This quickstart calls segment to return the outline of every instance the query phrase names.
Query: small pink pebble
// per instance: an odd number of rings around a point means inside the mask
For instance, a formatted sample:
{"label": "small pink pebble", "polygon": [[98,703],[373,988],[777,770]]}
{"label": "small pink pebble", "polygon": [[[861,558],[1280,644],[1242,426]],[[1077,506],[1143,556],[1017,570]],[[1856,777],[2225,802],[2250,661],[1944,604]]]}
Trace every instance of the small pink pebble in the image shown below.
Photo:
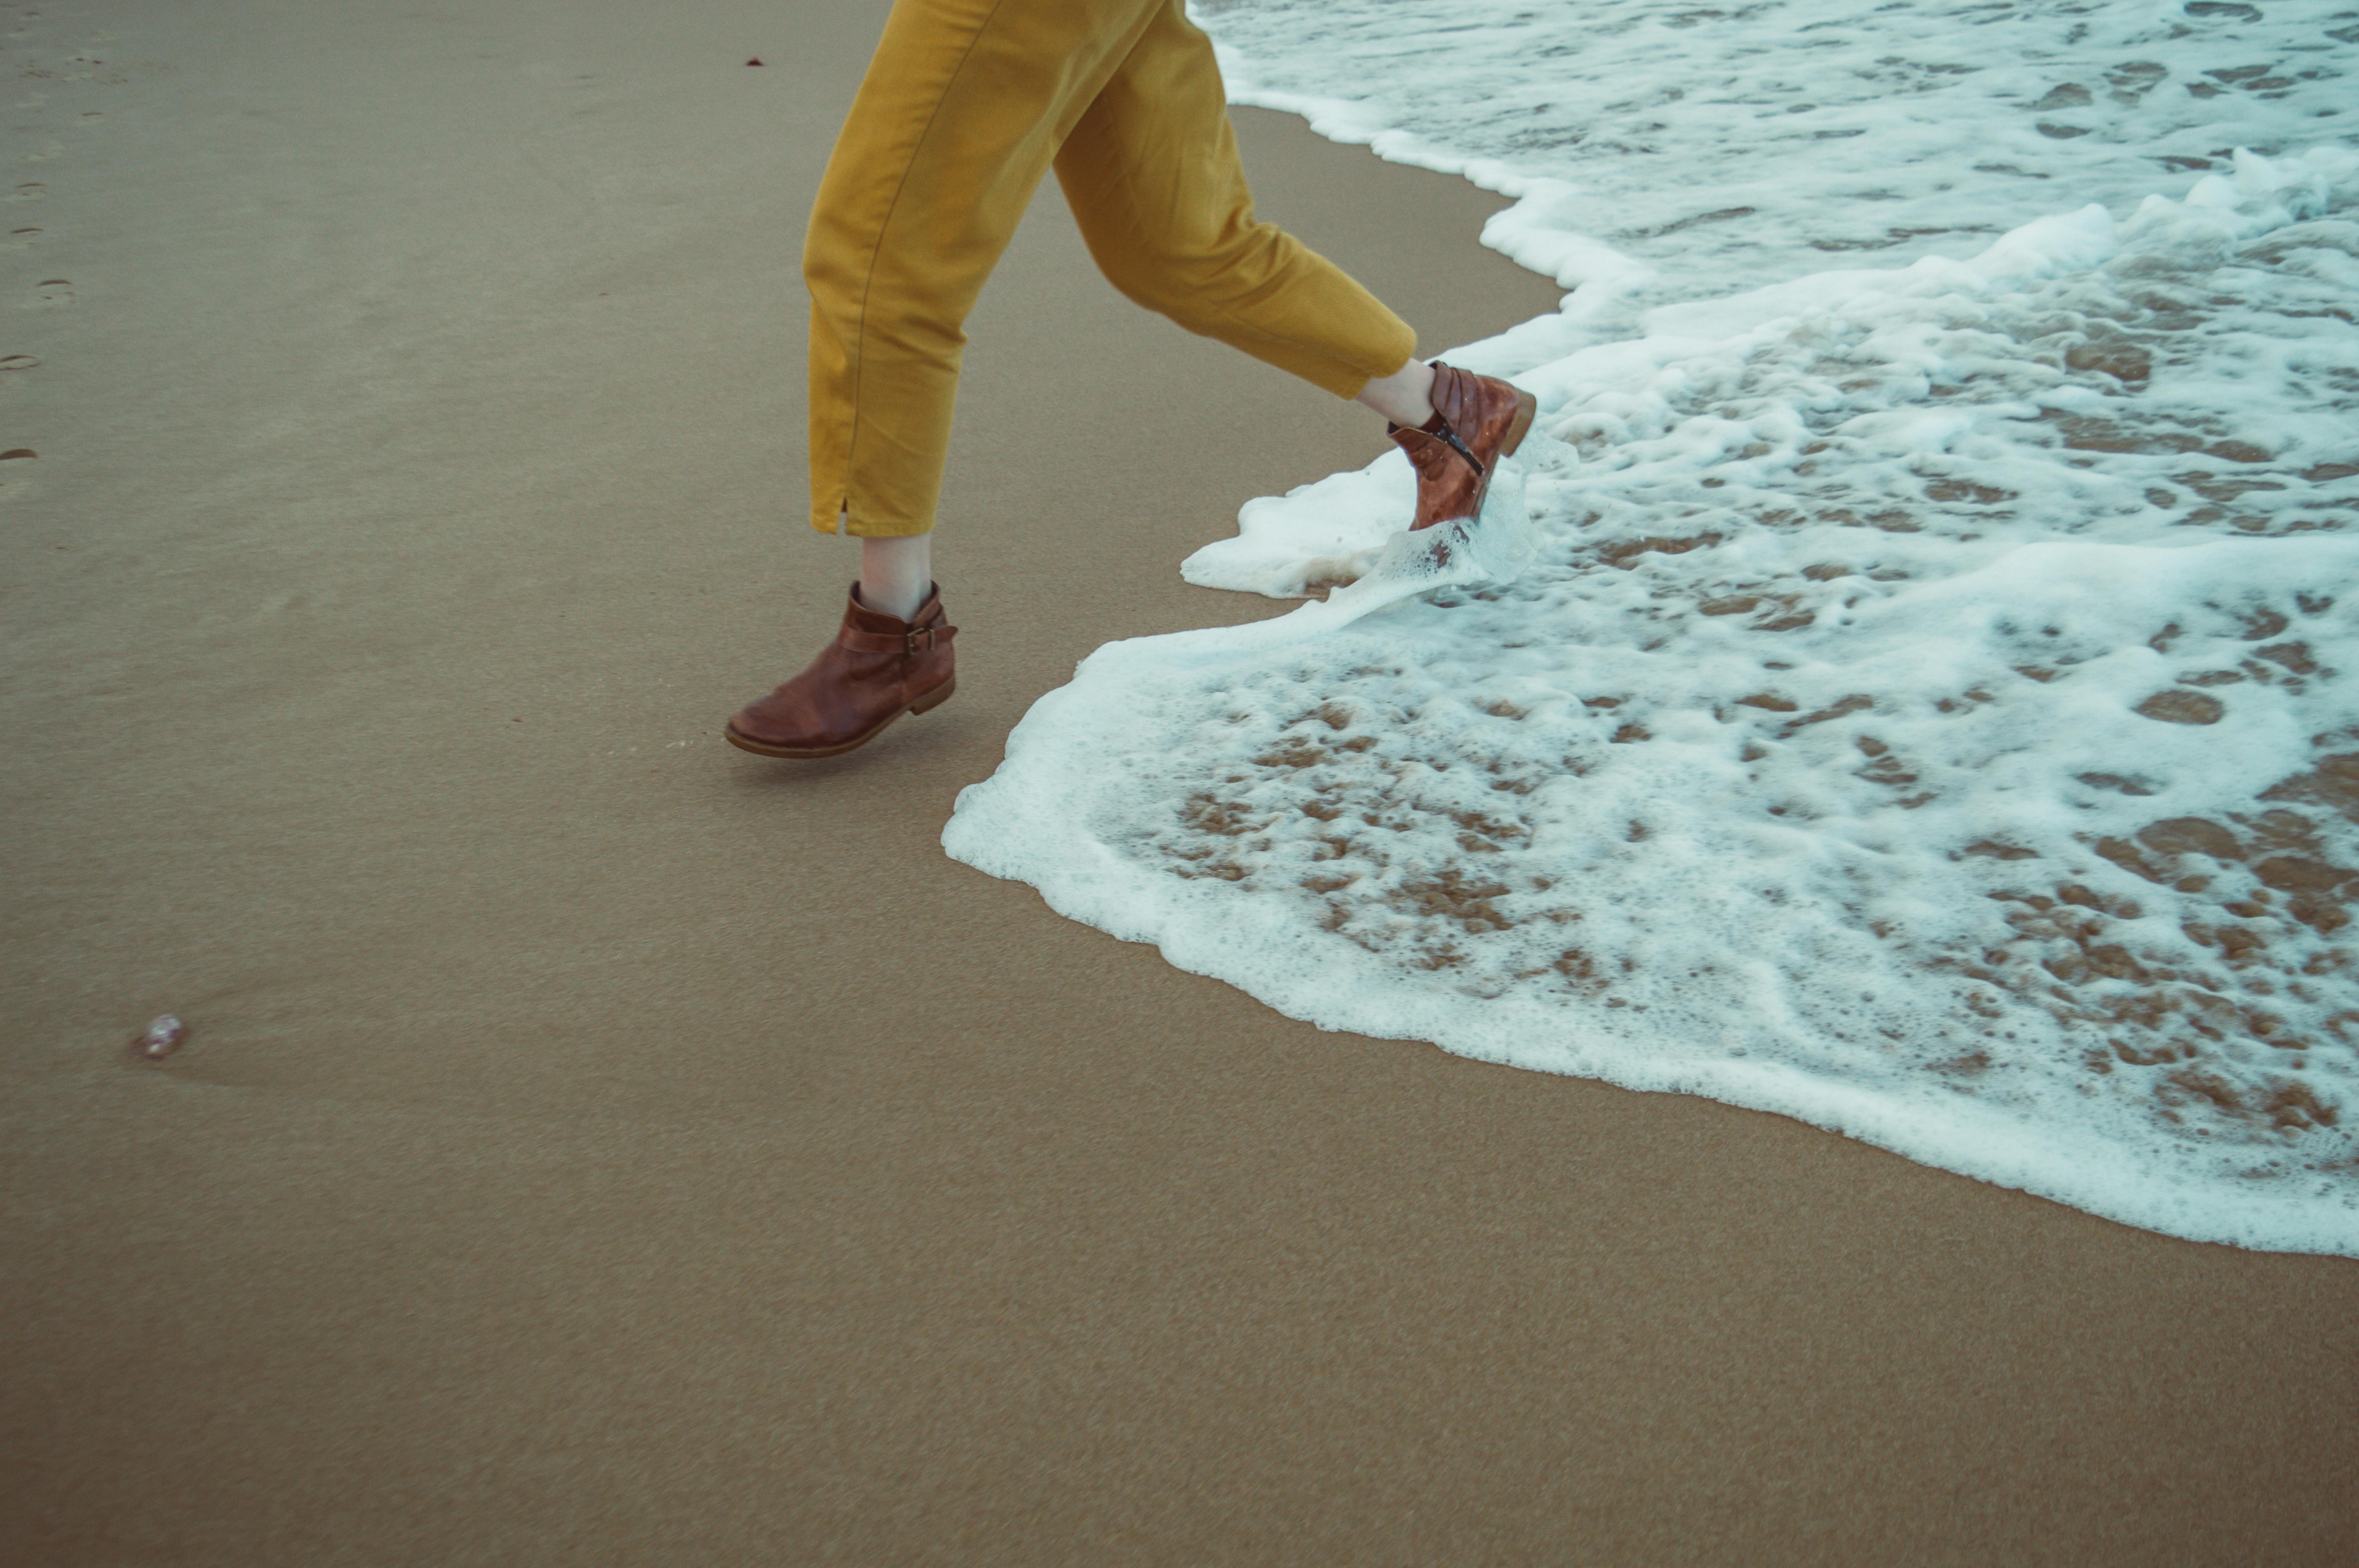
{"label": "small pink pebble", "polygon": [[165,1014],[156,1019],[143,1031],[135,1043],[135,1048],[141,1054],[151,1059],[163,1059],[175,1052],[188,1040],[189,1029],[176,1015]]}

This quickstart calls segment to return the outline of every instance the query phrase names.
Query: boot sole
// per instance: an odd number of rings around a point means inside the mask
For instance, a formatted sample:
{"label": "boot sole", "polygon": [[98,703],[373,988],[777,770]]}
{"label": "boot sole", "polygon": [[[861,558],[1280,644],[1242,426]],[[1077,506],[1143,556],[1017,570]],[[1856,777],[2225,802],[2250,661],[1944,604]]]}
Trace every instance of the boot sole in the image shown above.
{"label": "boot sole", "polygon": [[742,750],[766,757],[803,760],[825,758],[843,754],[866,744],[904,714],[923,714],[942,704],[955,692],[956,679],[954,676],[939,687],[917,698],[905,708],[893,713],[859,736],[840,744],[819,748],[788,748],[754,740],[724,725],[724,740]]}
{"label": "boot sole", "polygon": [[[1499,460],[1511,456],[1518,449],[1536,419],[1537,399],[1534,394],[1518,389],[1516,410],[1492,461],[1492,470]],[[1479,517],[1487,494],[1492,470],[1486,468],[1475,493],[1470,517]],[[1429,523],[1421,526],[1433,527],[1437,523]]]}

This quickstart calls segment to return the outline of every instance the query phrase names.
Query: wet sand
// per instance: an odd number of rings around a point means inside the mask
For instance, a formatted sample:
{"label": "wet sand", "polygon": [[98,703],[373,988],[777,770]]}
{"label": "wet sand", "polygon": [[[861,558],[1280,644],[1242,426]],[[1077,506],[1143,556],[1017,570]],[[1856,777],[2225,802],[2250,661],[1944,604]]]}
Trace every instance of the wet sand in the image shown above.
{"label": "wet sand", "polygon": [[[1366,460],[1380,437],[1369,416],[1133,308],[1096,278],[1051,187],[977,312],[938,556],[964,666],[958,699],[842,761],[772,764],[724,746],[720,719],[802,662],[833,624],[852,552],[802,526],[800,222],[884,6],[506,0],[430,16],[247,1],[202,8],[66,3],[0,14],[12,131],[0,351],[41,361],[0,381],[0,479],[8,625],[5,1183],[0,1536],[36,1563],[2329,1563],[2359,1556],[2359,1266],[2178,1242],[1942,1173],[1777,1118],[1464,1062],[1424,1045],[1318,1033],[945,859],[939,827],[1029,704],[1104,640],[1276,613],[1282,606],[1182,586],[1177,563],[1249,499]],[[1356,272],[1442,349],[1548,308],[1554,291],[1473,243],[1492,198],[1241,111],[1261,207]],[[168,1064],[134,1062],[124,1043],[167,1009],[196,1032]]]}

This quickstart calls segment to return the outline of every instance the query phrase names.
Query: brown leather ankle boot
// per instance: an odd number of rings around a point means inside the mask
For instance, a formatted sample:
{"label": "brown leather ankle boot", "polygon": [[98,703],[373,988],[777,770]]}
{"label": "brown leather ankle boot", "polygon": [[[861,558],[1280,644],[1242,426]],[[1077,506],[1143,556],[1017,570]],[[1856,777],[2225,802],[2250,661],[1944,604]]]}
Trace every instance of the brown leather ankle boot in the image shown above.
{"label": "brown leather ankle boot", "polygon": [[855,583],[837,638],[807,668],[766,697],[740,709],[728,722],[724,736],[734,746],[766,756],[807,759],[836,755],[862,746],[904,713],[924,713],[949,698],[955,690],[953,626],[948,624],[937,584],[908,622],[871,610],[860,601]]}
{"label": "brown leather ankle boot", "polygon": [[1418,475],[1418,503],[1412,529],[1423,529],[1447,520],[1477,516],[1496,460],[1516,451],[1537,415],[1536,397],[1505,382],[1436,362],[1430,397],[1436,416],[1418,430],[1389,424],[1388,435],[1408,455]]}

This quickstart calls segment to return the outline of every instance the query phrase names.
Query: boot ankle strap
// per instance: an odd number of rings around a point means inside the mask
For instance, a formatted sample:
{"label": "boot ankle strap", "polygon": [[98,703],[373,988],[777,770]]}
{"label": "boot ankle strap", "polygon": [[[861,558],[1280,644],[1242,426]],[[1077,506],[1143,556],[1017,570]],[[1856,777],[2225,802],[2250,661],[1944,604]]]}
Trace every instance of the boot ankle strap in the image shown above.
{"label": "boot ankle strap", "polygon": [[[1442,440],[1470,465],[1479,478],[1487,476],[1487,468],[1463,441],[1448,416],[1440,408],[1440,397],[1433,398],[1437,407],[1433,419],[1422,427],[1423,432]],[[1434,373],[1434,391],[1440,394],[1445,375],[1453,387],[1478,387],[1483,378],[1437,360],[1430,365]],[[1453,400],[1463,403],[1466,397],[1459,396]]]}
{"label": "boot ankle strap", "polygon": [[1425,432],[1443,441],[1471,466],[1478,477],[1486,475],[1486,467],[1462,440],[1446,417],[1437,414],[1434,422]]}
{"label": "boot ankle strap", "polygon": [[1478,478],[1487,474],[1486,467],[1467,446],[1444,416],[1438,413],[1425,427],[1412,427],[1388,423],[1387,431],[1397,442],[1403,434],[1442,442],[1472,467]]}
{"label": "boot ankle strap", "polygon": [[931,652],[950,644],[958,628],[945,622],[919,627],[910,627],[896,633],[870,632],[847,624],[839,633],[836,644],[851,652],[872,654],[897,654],[913,656],[922,652]]}

